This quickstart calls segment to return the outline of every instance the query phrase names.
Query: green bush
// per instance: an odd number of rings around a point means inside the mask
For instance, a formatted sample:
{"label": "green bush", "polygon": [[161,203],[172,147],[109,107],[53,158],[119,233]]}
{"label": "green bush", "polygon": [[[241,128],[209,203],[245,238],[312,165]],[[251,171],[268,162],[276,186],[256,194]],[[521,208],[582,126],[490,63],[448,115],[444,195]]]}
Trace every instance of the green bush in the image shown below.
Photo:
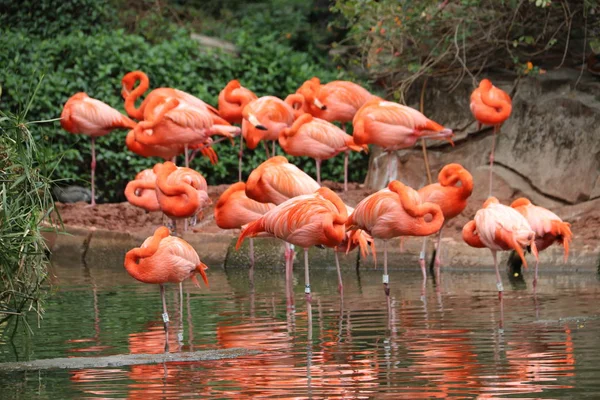
{"label": "green bush", "polygon": [[[147,73],[151,81],[151,88],[174,87],[190,93],[215,106],[219,92],[229,80],[236,78],[259,95],[272,95],[283,97],[292,92],[305,80],[317,75],[325,82],[344,75],[316,58],[315,53],[294,51],[286,37],[282,38],[277,30],[267,35],[268,29],[256,36],[250,29],[259,29],[260,23],[240,21],[240,26],[249,28],[236,30],[235,41],[241,51],[239,57],[199,49],[197,43],[182,29],[174,31],[171,39],[153,45],[138,35],[127,34],[124,30],[97,30],[92,36],[80,31],[70,31],[66,34],[45,38],[46,32],[58,32],[54,29],[17,29],[18,25],[9,25],[13,29],[0,31],[0,45],[4,50],[0,55],[0,80],[4,89],[1,106],[6,109],[18,110],[26,98],[28,84],[36,74],[45,73],[46,77],[29,112],[30,119],[39,120],[59,117],[64,103],[73,94],[82,91],[123,111],[123,101],[120,95],[120,80],[125,73],[138,68]],[[127,150],[124,142],[125,132],[116,131],[97,140],[97,185],[99,198],[104,201],[121,201],[126,183],[140,170],[150,167],[160,159],[145,159]],[[54,177],[85,185],[89,180],[91,154],[88,138],[82,135],[72,135],[62,130],[59,122],[42,126],[36,126],[31,130],[35,138],[48,144],[55,153],[63,154],[63,163],[56,169]],[[216,146],[220,161],[213,167],[204,159],[195,159],[192,166],[203,173],[210,184],[231,183],[237,180],[237,147],[224,143]],[[366,172],[367,156],[353,153],[350,180],[363,180]],[[342,156],[323,164],[323,179],[340,180],[343,162]],[[265,158],[262,147],[254,155],[250,150],[245,154],[244,175]],[[309,173],[314,173],[315,168],[312,159],[293,159]],[[269,19],[268,24],[277,22]]]}

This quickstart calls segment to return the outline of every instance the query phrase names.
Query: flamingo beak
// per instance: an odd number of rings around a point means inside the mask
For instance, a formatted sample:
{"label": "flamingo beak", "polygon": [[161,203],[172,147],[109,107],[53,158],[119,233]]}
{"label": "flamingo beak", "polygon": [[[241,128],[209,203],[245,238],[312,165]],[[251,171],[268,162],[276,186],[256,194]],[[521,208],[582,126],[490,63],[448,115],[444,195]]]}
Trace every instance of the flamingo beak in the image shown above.
{"label": "flamingo beak", "polygon": [[322,110],[324,111],[327,110],[327,106],[322,103],[319,99],[315,98],[313,102],[315,106],[316,106]]}
{"label": "flamingo beak", "polygon": [[254,115],[250,114],[248,118],[248,121],[257,129],[265,131],[268,130],[265,126],[261,124],[259,120]]}

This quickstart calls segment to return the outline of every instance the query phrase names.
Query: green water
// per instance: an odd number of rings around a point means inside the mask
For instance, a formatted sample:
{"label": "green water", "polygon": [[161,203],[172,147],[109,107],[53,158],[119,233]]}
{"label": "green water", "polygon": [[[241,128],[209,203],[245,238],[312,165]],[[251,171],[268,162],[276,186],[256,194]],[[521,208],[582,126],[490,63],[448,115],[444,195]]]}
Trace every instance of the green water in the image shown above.
{"label": "green water", "polygon": [[[90,369],[0,373],[0,399],[128,398],[161,399],[181,398],[391,398],[600,398],[600,284],[595,273],[552,274],[542,272],[535,296],[528,277],[511,283],[506,276],[504,302],[498,300],[493,272],[461,273],[443,272],[440,286],[429,280],[422,295],[419,269],[390,274],[391,294],[387,299],[381,285],[381,271],[365,270],[344,272],[344,299],[337,293],[337,277],[333,268],[312,270],[313,304],[304,302],[303,274],[297,270],[293,299],[286,299],[283,271],[257,270],[251,285],[247,270],[209,269],[210,289],[198,289],[187,283],[182,305],[175,285],[168,286],[167,297],[171,322],[170,341],[171,352],[237,347],[262,350],[262,354],[226,360]],[[13,340],[8,340],[15,323],[1,327],[0,362],[62,357],[84,357],[136,353],[162,353],[164,344],[159,287],[135,282],[120,265],[86,267],[72,262],[56,262],[53,268],[53,294],[48,300],[40,330],[32,317],[33,335],[27,337],[19,327]]]}

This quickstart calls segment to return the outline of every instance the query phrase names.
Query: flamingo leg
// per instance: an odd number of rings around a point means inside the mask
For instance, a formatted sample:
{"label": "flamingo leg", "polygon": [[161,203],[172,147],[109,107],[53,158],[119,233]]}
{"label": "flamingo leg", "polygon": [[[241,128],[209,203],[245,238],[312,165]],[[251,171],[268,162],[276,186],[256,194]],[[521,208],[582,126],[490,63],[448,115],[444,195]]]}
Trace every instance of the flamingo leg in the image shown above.
{"label": "flamingo leg", "polygon": [[496,142],[496,135],[497,127],[494,127],[493,133],[492,146],[492,147],[489,159],[490,163],[489,182],[489,195],[491,198],[492,194],[492,190],[493,186],[492,182],[493,176],[493,172],[494,154]]}
{"label": "flamingo leg", "polygon": [[304,253],[305,275],[305,287],[306,301],[311,302],[312,298],[311,292],[310,281],[309,271],[308,254],[308,248],[304,248]]}
{"label": "flamingo leg", "polygon": [[169,320],[166,304],[165,293],[164,285],[160,283],[160,289],[162,301],[163,308],[163,312],[162,316],[164,325],[165,335],[165,353],[169,353],[169,336],[168,332]]}
{"label": "flamingo leg", "polygon": [[338,290],[340,294],[343,294],[343,286],[341,272],[339,260],[338,253],[337,251],[334,251],[335,256],[336,266],[338,277]]}
{"label": "flamingo leg", "polygon": [[243,136],[240,135],[240,147],[238,155],[238,181],[241,182],[242,180],[242,167],[243,147],[243,143],[244,139]]}
{"label": "flamingo leg", "polygon": [[254,267],[254,245],[253,238],[250,238],[249,245],[249,250],[250,268],[253,269]]}
{"label": "flamingo leg", "polygon": [[426,235],[423,239],[423,243],[421,251],[419,257],[419,263],[422,273],[424,281],[426,280],[427,276],[426,268],[425,263],[426,253],[427,237]]}
{"label": "flamingo leg", "polygon": [[496,275],[498,294],[500,299],[502,298],[503,286],[499,271],[497,257],[497,253],[494,251],[492,251],[493,258],[494,260],[494,264]]}
{"label": "flamingo leg", "polygon": [[321,185],[321,176],[320,172],[321,168],[321,160],[319,159],[314,160],[316,161],[317,181],[318,184]]}
{"label": "flamingo leg", "polygon": [[349,151],[346,151],[344,155],[344,192],[347,192],[348,190],[348,169],[349,155]]}
{"label": "flamingo leg", "polygon": [[435,269],[439,272],[439,270],[441,266],[442,261],[441,260],[441,240],[442,236],[443,224],[438,233],[438,237],[435,249],[436,249],[436,254],[434,262]]}
{"label": "flamingo leg", "polygon": [[93,135],[91,138],[91,151],[92,155],[91,166],[91,201],[90,206],[93,206],[92,207],[96,205],[95,196],[95,171],[96,167],[95,148],[95,138]]}
{"label": "flamingo leg", "polygon": [[179,312],[180,312],[179,316],[180,320],[181,328],[180,332],[178,334],[178,340],[181,344],[182,343],[184,338],[183,335],[183,284],[181,281],[179,284],[179,302],[180,308]]}
{"label": "flamingo leg", "polygon": [[275,156],[276,154],[276,141],[273,141],[272,144],[272,156]]}
{"label": "flamingo leg", "polygon": [[267,159],[271,158],[271,156],[269,150],[268,145],[265,140],[264,142],[263,140],[263,144],[265,148],[266,156]]}
{"label": "flamingo leg", "polygon": [[382,280],[384,286],[384,290],[387,296],[389,296],[389,291],[390,293],[389,286],[389,278],[387,264],[387,240],[383,240],[384,246],[384,272]]}
{"label": "flamingo leg", "polygon": [[536,291],[538,278],[538,272],[539,260],[536,260],[534,271],[534,277],[533,284],[534,292]]}
{"label": "flamingo leg", "polygon": [[184,145],[184,149],[185,163],[185,167],[188,168],[189,168],[189,164],[190,160],[189,157],[188,144]]}

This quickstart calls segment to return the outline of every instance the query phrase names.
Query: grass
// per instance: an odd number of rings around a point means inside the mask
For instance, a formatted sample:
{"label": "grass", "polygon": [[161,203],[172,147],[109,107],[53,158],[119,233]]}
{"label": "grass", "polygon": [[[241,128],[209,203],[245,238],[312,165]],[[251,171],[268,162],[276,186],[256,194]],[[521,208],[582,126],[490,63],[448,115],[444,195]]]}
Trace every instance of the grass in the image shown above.
{"label": "grass", "polygon": [[47,160],[45,156],[44,145],[34,140],[29,129],[32,124],[44,123],[49,121],[27,122],[26,118],[42,80],[43,76],[30,94],[28,101],[15,113],[0,109],[0,324],[15,316],[24,317],[28,311],[34,311],[38,317],[38,323],[43,311],[43,299],[45,292],[42,286],[46,278],[49,261],[48,250],[42,234],[44,229],[53,229],[52,225],[48,223],[50,214],[55,211],[51,191],[52,186],[50,165],[57,165],[56,160]]}

